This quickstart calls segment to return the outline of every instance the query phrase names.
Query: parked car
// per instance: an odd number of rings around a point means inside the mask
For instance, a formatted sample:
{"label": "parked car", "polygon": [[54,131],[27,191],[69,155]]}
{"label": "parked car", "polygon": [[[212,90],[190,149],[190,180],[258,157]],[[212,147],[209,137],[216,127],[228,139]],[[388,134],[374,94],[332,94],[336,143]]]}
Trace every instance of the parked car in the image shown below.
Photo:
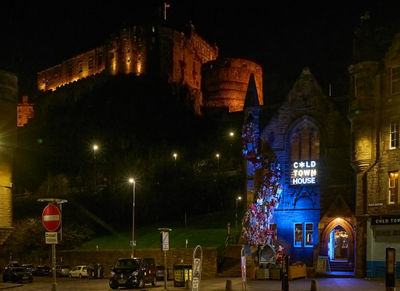
{"label": "parked car", "polygon": [[156,270],[154,260],[153,258],[141,258],[137,257],[135,258],[122,258],[118,259],[114,267],[112,267],[110,276],[109,285],[112,289],[116,289],[121,286],[132,288],[136,287],[143,288],[146,283],[150,283],[154,286],[156,286]]}
{"label": "parked car", "polygon": [[56,275],[60,277],[67,277],[69,276],[70,268],[69,266],[63,265],[56,265]]}
{"label": "parked car", "polygon": [[33,274],[36,269],[36,267],[32,264],[22,264],[21,266],[26,268],[27,270]]}
{"label": "parked car", "polygon": [[50,276],[51,272],[51,268],[49,266],[43,265],[37,265],[33,273],[34,276]]}
{"label": "parked car", "polygon": [[87,278],[88,276],[88,266],[86,265],[78,265],[74,267],[69,271],[69,277],[74,278],[72,277],[83,278]]}
{"label": "parked car", "polygon": [[25,282],[33,282],[33,278],[32,273],[27,270],[27,268],[20,266],[8,266],[4,268],[3,277],[3,282],[4,282],[10,281],[14,283],[27,281]]}

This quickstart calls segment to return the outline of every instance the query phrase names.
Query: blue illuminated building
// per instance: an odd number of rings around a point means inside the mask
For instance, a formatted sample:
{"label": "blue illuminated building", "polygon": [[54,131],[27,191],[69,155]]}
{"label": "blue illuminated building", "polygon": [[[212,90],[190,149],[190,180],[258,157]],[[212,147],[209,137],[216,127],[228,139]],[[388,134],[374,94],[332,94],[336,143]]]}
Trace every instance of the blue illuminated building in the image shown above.
{"label": "blue illuminated building", "polygon": [[[324,258],[331,262],[331,267],[337,262],[343,263],[349,270],[353,271],[355,258],[355,241],[354,228],[355,224],[354,207],[354,176],[350,161],[350,147],[349,124],[344,113],[338,110],[339,105],[332,96],[326,96],[309,70],[305,68],[297,79],[288,95],[278,109],[269,109],[267,105],[260,107],[256,102],[252,103],[246,99],[245,113],[258,122],[260,129],[260,152],[272,151],[280,163],[283,172],[281,184],[283,188],[279,205],[275,210],[273,223],[270,228],[276,232],[277,242],[285,248],[285,253],[290,256],[291,262],[303,262],[316,268],[319,259]],[[252,166],[247,162],[247,200],[248,206],[254,199],[257,180]],[[256,100],[256,97],[246,96],[250,100]]]}

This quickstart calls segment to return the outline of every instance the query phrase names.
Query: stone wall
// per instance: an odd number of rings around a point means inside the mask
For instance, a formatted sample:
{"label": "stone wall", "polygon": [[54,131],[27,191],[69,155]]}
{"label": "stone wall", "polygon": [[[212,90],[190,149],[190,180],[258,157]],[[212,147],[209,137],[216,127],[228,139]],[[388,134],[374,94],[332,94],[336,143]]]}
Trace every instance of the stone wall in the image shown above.
{"label": "stone wall", "polygon": [[[72,266],[82,264],[86,264],[101,263],[105,268],[105,275],[108,275],[110,266],[114,265],[118,258],[130,258],[130,250],[103,250],[97,251],[61,251],[57,253],[57,259],[58,263],[62,259],[63,263]],[[203,248],[202,278],[214,278],[217,273],[217,248]],[[180,263],[191,264],[192,262],[194,248],[189,248],[187,249],[172,249],[167,252],[167,267],[172,271],[174,264]],[[151,257],[155,259],[156,265],[164,265],[164,253],[159,249],[139,249],[135,251],[135,256],[140,257]],[[50,264],[51,260],[50,255],[47,264]]]}

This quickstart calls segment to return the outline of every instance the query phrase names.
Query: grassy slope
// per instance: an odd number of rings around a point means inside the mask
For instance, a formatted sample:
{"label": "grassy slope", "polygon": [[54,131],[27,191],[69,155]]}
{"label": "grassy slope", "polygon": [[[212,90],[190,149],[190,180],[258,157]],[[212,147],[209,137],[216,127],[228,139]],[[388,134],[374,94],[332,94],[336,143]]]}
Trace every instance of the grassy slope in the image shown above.
{"label": "grassy slope", "polygon": [[[181,222],[173,222],[162,224],[146,226],[135,225],[135,236],[137,243],[137,248],[160,248],[160,235],[157,229],[160,227],[168,227],[172,229],[170,236],[170,248],[176,248],[185,247],[185,240],[188,239],[188,247],[194,247],[198,245],[205,247],[216,247],[224,244],[226,233],[226,226],[227,222],[231,222],[232,229],[234,225],[231,212],[219,212],[191,218],[188,223],[187,229]],[[130,248],[129,243],[131,239],[131,229],[125,232],[112,234],[95,238],[83,244],[80,249],[84,250],[91,249],[96,249],[96,244],[101,249],[126,249]]]}

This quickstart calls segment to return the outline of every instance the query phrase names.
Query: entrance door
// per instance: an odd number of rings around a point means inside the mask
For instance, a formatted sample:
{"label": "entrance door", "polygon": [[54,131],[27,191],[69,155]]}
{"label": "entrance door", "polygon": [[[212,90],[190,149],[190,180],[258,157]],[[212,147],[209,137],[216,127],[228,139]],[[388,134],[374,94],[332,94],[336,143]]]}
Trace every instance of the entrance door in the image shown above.
{"label": "entrance door", "polygon": [[330,260],[341,261],[348,261],[349,257],[349,238],[347,233],[344,229],[344,228],[339,225],[334,228],[330,234],[329,238],[328,251],[329,256]]}

